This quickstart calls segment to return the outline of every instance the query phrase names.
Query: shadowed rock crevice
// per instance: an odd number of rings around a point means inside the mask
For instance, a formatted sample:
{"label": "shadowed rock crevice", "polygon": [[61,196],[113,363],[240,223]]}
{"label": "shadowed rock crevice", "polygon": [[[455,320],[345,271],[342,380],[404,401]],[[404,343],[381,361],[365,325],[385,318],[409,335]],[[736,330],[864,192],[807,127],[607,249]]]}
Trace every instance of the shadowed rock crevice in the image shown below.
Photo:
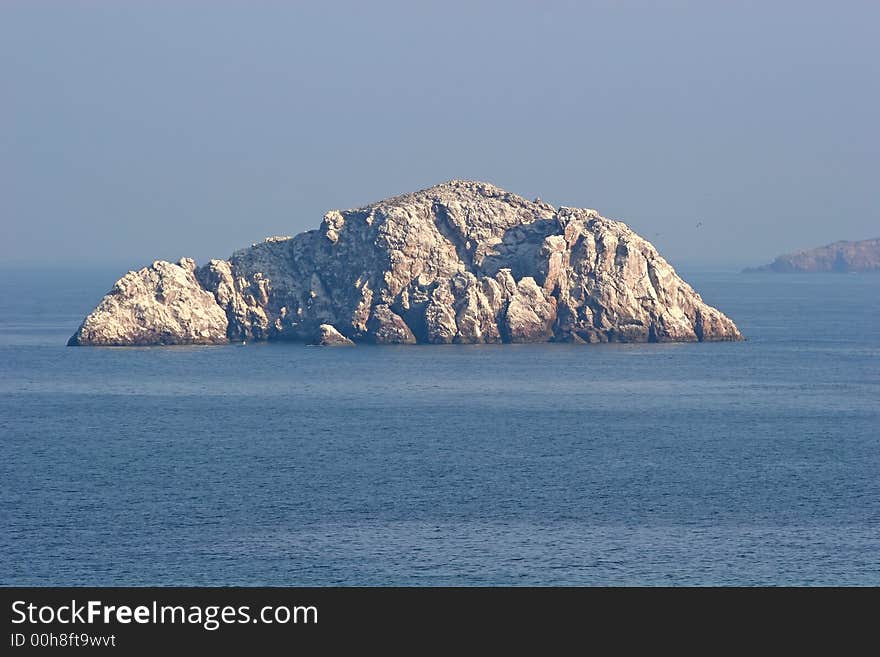
{"label": "shadowed rock crevice", "polygon": [[516,280],[528,275],[538,279],[539,284],[543,284],[546,271],[540,271],[544,263],[541,254],[546,238],[559,228],[554,217],[553,219],[540,219],[528,224],[516,226],[504,232],[501,238],[483,260],[479,268],[479,272],[493,277],[500,269],[509,269]]}
{"label": "shadowed rock crevice", "polygon": [[559,207],[527,200],[483,182],[453,181],[353,210],[327,212],[319,228],[293,237],[274,237],[236,252],[229,260],[213,260],[198,269],[190,258],[174,264],[161,261],[121,278],[70,339],[71,345],[213,344],[231,341],[297,340],[320,344],[374,343],[379,344],[537,342],[657,342],[743,339],[733,322],[702,299],[647,242],[622,223],[601,217],[595,210]]}
{"label": "shadowed rock crevice", "polygon": [[467,270],[474,269],[474,259],[477,243],[470,240],[464,235],[451,217],[449,209],[440,202],[435,202],[431,209],[439,233],[452,244],[458,258]]}

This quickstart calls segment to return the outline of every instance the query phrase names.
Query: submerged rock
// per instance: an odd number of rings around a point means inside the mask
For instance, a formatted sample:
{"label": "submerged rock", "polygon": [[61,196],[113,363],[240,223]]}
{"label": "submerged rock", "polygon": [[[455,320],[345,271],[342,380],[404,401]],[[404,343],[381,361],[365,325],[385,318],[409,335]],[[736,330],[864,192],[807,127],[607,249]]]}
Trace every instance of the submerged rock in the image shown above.
{"label": "submerged rock", "polygon": [[319,229],[291,237],[274,237],[199,268],[188,258],[177,265],[161,261],[121,279],[71,338],[70,345],[192,344],[258,340],[347,341],[383,344],[529,342],[618,342],[740,340],[742,336],[732,321],[703,300],[646,241],[622,223],[602,217],[594,210],[555,207],[540,201],[532,202],[484,182],[454,181],[352,210],[327,212]]}

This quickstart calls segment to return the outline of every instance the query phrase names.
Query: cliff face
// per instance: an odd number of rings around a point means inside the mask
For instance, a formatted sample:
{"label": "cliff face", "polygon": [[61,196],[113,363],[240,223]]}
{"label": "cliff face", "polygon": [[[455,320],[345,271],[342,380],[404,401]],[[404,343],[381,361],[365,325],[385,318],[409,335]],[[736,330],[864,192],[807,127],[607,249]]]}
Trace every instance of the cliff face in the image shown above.
{"label": "cliff face", "polygon": [[760,272],[790,273],[847,272],[880,272],[880,238],[852,242],[842,241],[814,249],[779,256],[771,264],[745,270],[747,273]]}
{"label": "cliff face", "polygon": [[327,212],[319,229],[290,238],[272,238],[236,253],[228,260],[213,260],[199,269],[187,258],[176,264],[161,261],[121,279],[71,338],[70,345],[198,344],[283,339],[335,344],[351,341],[385,344],[527,342],[616,342],[742,340],[735,324],[718,310],[705,304],[651,245],[620,222],[608,220],[593,210],[554,207],[541,201],[532,202],[483,182],[454,181],[352,210]]}

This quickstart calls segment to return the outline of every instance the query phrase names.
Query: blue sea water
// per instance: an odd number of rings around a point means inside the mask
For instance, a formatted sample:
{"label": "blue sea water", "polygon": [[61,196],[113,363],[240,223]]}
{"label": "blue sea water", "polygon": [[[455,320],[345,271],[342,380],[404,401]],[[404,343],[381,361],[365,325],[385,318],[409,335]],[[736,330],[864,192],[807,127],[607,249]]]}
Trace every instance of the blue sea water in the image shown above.
{"label": "blue sea water", "polygon": [[744,343],[649,345],[560,345],[316,348],[295,344],[124,349],[66,348],[64,342],[120,272],[6,270],[0,285],[0,583],[14,585],[149,585],[840,584],[880,584],[880,275],[788,275],[684,272],[705,299],[731,315],[749,339]]}

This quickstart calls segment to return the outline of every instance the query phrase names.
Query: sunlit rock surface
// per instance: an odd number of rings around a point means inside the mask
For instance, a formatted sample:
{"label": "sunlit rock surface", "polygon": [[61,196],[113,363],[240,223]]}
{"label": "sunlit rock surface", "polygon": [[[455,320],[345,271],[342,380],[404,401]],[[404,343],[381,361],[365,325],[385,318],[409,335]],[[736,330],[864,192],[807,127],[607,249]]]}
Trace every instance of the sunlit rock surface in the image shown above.
{"label": "sunlit rock surface", "polygon": [[649,342],[742,340],[735,323],[703,300],[646,241],[622,223],[602,217],[594,210],[550,206],[543,201],[531,201],[483,182],[453,181],[351,210],[327,212],[319,228],[293,237],[275,237],[198,268],[187,258],[176,265],[162,261],[122,277],[71,338],[70,345],[207,344],[231,341],[296,340],[320,344],[344,344],[338,340],[382,344],[533,342]]}

